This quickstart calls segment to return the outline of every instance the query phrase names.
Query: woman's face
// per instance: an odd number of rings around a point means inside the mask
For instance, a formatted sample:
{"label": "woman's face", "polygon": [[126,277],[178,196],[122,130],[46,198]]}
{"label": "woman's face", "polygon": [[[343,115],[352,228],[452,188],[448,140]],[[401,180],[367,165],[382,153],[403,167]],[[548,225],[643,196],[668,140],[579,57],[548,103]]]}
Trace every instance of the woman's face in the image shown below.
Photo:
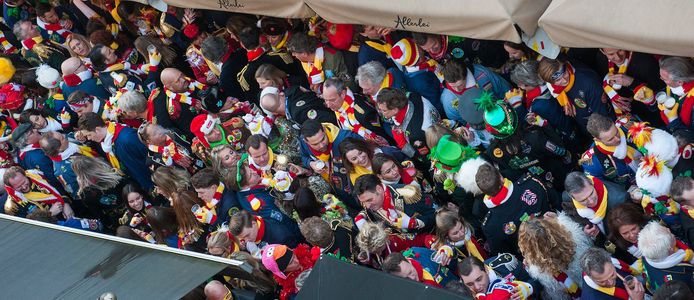
{"label": "woman's face", "polygon": [[504,48],[509,55],[509,58],[515,60],[519,60],[523,58],[525,54],[522,50],[518,50],[506,45],[503,45]]}
{"label": "woman's face", "polygon": [[394,163],[396,162],[391,161],[387,161],[387,162],[383,164],[380,171],[381,171],[380,177],[384,180],[395,182],[399,182],[401,178],[397,164]]}
{"label": "woman's face", "polygon": [[128,206],[134,210],[139,211],[143,209],[144,204],[144,200],[142,195],[136,192],[132,192],[127,195]]}
{"label": "woman's face", "polygon": [[371,163],[367,154],[368,153],[358,150],[354,149],[349,151],[345,154],[348,161],[355,166],[368,167],[372,164]]}
{"label": "woman's face", "polygon": [[88,45],[81,40],[79,39],[73,39],[69,42],[69,46],[72,51],[76,54],[81,57],[86,57],[89,53],[90,49],[89,45]]}
{"label": "woman's face", "polygon": [[105,57],[104,61],[107,65],[115,63],[118,59],[115,50],[110,48],[111,47],[102,47],[101,50],[101,54]]}
{"label": "woman's face", "polygon": [[240,157],[238,153],[227,148],[226,148],[219,152],[219,156],[221,159],[221,163],[223,167],[228,168],[235,166]]}
{"label": "woman's face", "polygon": [[41,129],[45,128],[47,125],[47,119],[40,115],[33,115],[29,117],[30,122],[32,123],[33,127],[40,130]]}
{"label": "woman's face", "polygon": [[449,240],[453,242],[457,242],[465,239],[466,233],[466,229],[462,222],[458,221],[455,226],[448,231],[448,236]]}
{"label": "woman's face", "polygon": [[641,229],[639,225],[637,224],[627,224],[620,226],[618,230],[623,239],[632,244],[637,244],[638,240],[638,233],[639,235]]}
{"label": "woman's face", "polygon": [[265,78],[257,77],[256,80],[258,83],[260,87],[260,89],[263,89],[267,87],[275,86],[274,82],[272,80]]}

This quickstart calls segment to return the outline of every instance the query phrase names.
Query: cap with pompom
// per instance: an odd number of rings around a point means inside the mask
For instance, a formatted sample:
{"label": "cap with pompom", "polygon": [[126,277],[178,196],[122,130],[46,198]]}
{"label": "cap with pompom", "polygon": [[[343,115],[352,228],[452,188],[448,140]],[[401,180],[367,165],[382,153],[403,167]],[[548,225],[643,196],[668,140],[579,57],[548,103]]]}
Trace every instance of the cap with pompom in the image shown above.
{"label": "cap with pompom", "polygon": [[419,62],[420,58],[420,52],[418,47],[412,39],[408,38],[404,38],[399,41],[391,48],[390,53],[391,58],[398,64],[407,67],[413,66]]}

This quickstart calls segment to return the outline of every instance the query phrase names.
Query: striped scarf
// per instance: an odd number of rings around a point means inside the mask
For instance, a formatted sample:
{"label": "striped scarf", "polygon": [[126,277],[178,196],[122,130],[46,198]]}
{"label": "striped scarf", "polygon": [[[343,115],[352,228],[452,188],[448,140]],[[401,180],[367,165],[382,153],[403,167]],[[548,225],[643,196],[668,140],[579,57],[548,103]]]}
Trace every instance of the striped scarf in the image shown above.
{"label": "striped scarf", "polygon": [[625,74],[633,52],[630,52],[628,57],[624,61],[621,65],[617,66],[614,62],[608,60],[608,72],[603,79],[602,85],[605,92],[608,97],[611,101],[616,114],[618,118],[624,113],[615,103],[619,98],[620,96],[617,91],[623,87],[618,84],[609,84],[609,78],[611,75],[615,75],[615,69],[617,70],[616,74]]}
{"label": "striped scarf", "polygon": [[102,149],[107,155],[109,161],[113,168],[117,170],[121,170],[121,166],[115,153],[113,147],[121,130],[126,126],[115,122],[107,122],[106,135],[104,139],[101,143]]}
{"label": "striped scarf", "polygon": [[439,285],[431,274],[431,273],[426,270],[422,267],[420,263],[413,259],[409,258],[408,259],[408,260],[414,268],[416,271],[418,276],[419,282],[423,283],[427,285],[436,287],[441,288],[441,286]]}
{"label": "striped scarf", "polygon": [[347,89],[342,106],[339,110],[335,112],[336,115],[342,128],[342,129],[349,130],[363,137],[368,140],[374,140],[378,139],[378,136],[368,129],[360,124],[355,115],[354,102],[354,96],[351,90]]}
{"label": "striped scarf", "polygon": [[43,38],[41,36],[37,36],[32,38],[23,40],[21,43],[22,43],[24,49],[29,50],[31,51],[37,44],[41,44],[43,42]]}
{"label": "striped scarf", "polygon": [[681,211],[685,213],[685,215],[692,219],[694,219],[694,210],[693,210],[687,205],[682,205],[681,207]]}
{"label": "striped scarf", "polygon": [[19,150],[19,158],[20,160],[24,160],[25,157],[28,152],[35,150],[41,149],[39,143],[35,143],[35,144],[26,145],[26,146],[20,149]]}
{"label": "striped scarf", "polygon": [[5,188],[8,193],[9,198],[16,203],[26,203],[28,202],[41,207],[48,208],[43,206],[51,205],[57,202],[64,203],[63,199],[59,192],[52,186],[35,170],[27,170],[24,175],[29,179],[31,185],[29,193],[23,193],[15,190],[10,185],[6,185]]}
{"label": "striped scarf", "polygon": [[49,36],[54,34],[54,33],[59,35],[63,40],[67,38],[71,33],[70,31],[63,28],[61,24],[57,23],[51,23],[53,24],[46,23],[39,18],[38,19],[37,17],[36,22],[39,27],[47,32]]}
{"label": "striped scarf", "polygon": [[392,225],[397,228],[407,230],[413,230],[417,228],[417,219],[411,217],[405,213],[396,209],[394,205],[391,193],[387,186],[383,185],[384,193],[384,199],[382,208],[384,216],[388,221]]}
{"label": "striped scarf", "polygon": [[572,105],[566,93],[571,90],[575,81],[575,76],[573,66],[567,63],[566,66],[566,72],[569,72],[569,83],[565,86],[560,86],[549,83],[546,83],[547,87],[549,88],[550,92],[554,98],[556,98],[560,105],[564,107],[568,105]]}
{"label": "striped scarf", "polygon": [[598,202],[595,207],[587,207],[583,205],[579,202],[572,198],[573,203],[576,208],[579,215],[584,218],[588,219],[591,223],[596,224],[601,224],[606,214],[607,206],[608,192],[601,180],[597,178],[592,176],[587,177],[592,180],[595,191],[596,195],[597,193]]}
{"label": "striped scarf", "polygon": [[407,106],[399,110],[397,114],[392,118],[394,125],[391,130],[393,137],[397,144],[398,148],[403,149],[408,143],[407,133],[405,128],[401,128],[401,124],[403,123],[409,109],[410,105],[408,104]]}
{"label": "striped scarf", "polygon": [[6,54],[13,54],[17,52],[17,48],[8,41],[6,37],[2,31],[0,31],[0,44],[2,45],[3,53]]}
{"label": "striped scarf", "polygon": [[561,271],[553,274],[554,279],[564,286],[566,292],[574,299],[580,299],[581,294],[581,290],[578,284],[571,279],[565,272]]}
{"label": "striped scarf", "polygon": [[627,292],[623,287],[615,286],[607,288],[608,287],[603,287],[594,282],[591,277],[583,273],[583,279],[588,286],[602,293],[613,297],[619,299],[628,300],[629,296]]}
{"label": "striped scarf", "polygon": [[52,161],[59,162],[68,160],[72,155],[77,154],[81,154],[88,157],[96,157],[97,153],[91,148],[87,146],[74,144],[75,143],[69,143],[68,147],[57,155],[55,156],[49,157]]}
{"label": "striped scarf", "polygon": [[534,100],[535,99],[539,96],[544,94],[547,89],[548,89],[547,86],[538,86],[531,90],[525,92],[525,96],[524,101],[523,103],[526,109],[530,109]]}
{"label": "striped scarf", "polygon": [[304,70],[308,76],[309,82],[312,84],[319,84],[323,82],[326,77],[324,73],[322,65],[325,59],[324,54],[325,49],[321,46],[315,49],[314,60],[312,63],[306,62],[302,62],[302,66]]}
{"label": "striped scarf", "polygon": [[485,195],[484,200],[483,200],[485,204],[489,209],[494,208],[505,203],[509,199],[513,192],[513,184],[509,179],[504,178],[504,182],[502,188],[497,194],[493,196]]}
{"label": "striped scarf", "polygon": [[194,213],[195,216],[198,221],[204,224],[214,224],[217,219],[217,215],[216,206],[221,200],[223,193],[225,189],[225,185],[221,182],[219,182],[214,194],[212,198],[209,202],[206,202],[204,206],[198,206]]}
{"label": "striped scarf", "polygon": [[638,158],[640,157],[640,153],[633,147],[628,144],[624,133],[621,128],[617,128],[620,135],[621,140],[620,145],[616,146],[608,146],[600,141],[596,140],[595,143],[596,148],[602,153],[606,155],[611,156],[624,161],[627,164],[635,171],[638,167]]}
{"label": "striped scarf", "polygon": [[197,81],[191,80],[187,78],[189,82],[188,88],[185,92],[181,93],[177,93],[172,91],[165,87],[165,93],[167,96],[167,110],[171,116],[175,116],[177,117],[180,113],[180,103],[186,104],[190,106],[195,106],[197,99],[192,98],[191,94],[196,90],[203,90],[205,87],[205,85]]}
{"label": "striped scarf", "polygon": [[171,137],[167,136],[164,146],[150,145],[147,146],[150,151],[161,154],[162,160],[166,166],[173,166],[174,162],[182,158],[184,156],[180,152],[175,142]]}

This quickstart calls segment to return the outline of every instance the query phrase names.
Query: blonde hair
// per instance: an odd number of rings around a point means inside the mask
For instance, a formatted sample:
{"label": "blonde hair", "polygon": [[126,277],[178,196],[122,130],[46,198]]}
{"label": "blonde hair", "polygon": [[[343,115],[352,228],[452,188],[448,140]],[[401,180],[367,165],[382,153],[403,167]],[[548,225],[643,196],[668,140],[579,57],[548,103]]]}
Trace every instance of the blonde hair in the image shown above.
{"label": "blonde hair", "polygon": [[429,127],[425,131],[425,139],[427,146],[431,149],[435,148],[442,137],[446,135],[451,135],[450,140],[454,142],[458,143],[462,145],[468,144],[457,134],[454,131],[443,125],[438,123],[434,123]]}
{"label": "blonde hair", "polygon": [[260,78],[268,80],[273,82],[273,86],[280,88],[284,86],[284,81],[287,77],[287,74],[283,71],[271,64],[261,64],[254,74],[254,78]]}
{"label": "blonde hair", "polygon": [[100,159],[81,155],[76,155],[71,158],[72,166],[79,188],[78,194],[82,194],[87,187],[92,187],[102,191],[110,189],[116,186],[122,178],[121,174],[116,172],[111,165]]}
{"label": "blonde hair", "polygon": [[359,248],[363,251],[370,253],[376,253],[380,249],[386,246],[389,241],[387,233],[384,226],[380,223],[372,222],[366,222],[362,227],[359,232],[356,238],[356,242]]}
{"label": "blonde hair", "polygon": [[211,165],[213,169],[219,172],[224,169],[222,162],[223,158],[221,156],[221,152],[226,149],[230,150],[231,152],[235,152],[235,151],[230,145],[226,144],[222,144],[222,145],[215,146],[215,147],[211,149],[210,154]]}
{"label": "blonde hair", "polygon": [[173,167],[163,166],[156,169],[156,170],[151,177],[152,181],[159,191],[162,194],[167,197],[172,197],[178,193],[188,190],[190,186],[190,176],[188,172],[182,169],[180,169]]}
{"label": "blonde hair", "polygon": [[81,56],[74,52],[69,45],[71,41],[76,40],[80,41],[89,47],[89,51],[87,52],[91,52],[91,49],[93,46],[89,40],[85,36],[80,34],[72,33],[66,39],[64,44],[66,47],[70,55],[73,57],[81,58]]}
{"label": "blonde hair", "polygon": [[576,251],[576,245],[569,231],[565,228],[554,218],[550,219],[532,219],[520,224],[518,243],[520,251],[528,263],[538,266],[542,272],[555,273],[560,271],[567,270],[575,255]]}
{"label": "blonde hair", "polygon": [[220,248],[228,250],[230,256],[234,251],[235,246],[240,244],[236,237],[231,234],[228,228],[221,228],[216,231],[210,233],[207,238],[207,248]]}
{"label": "blonde hair", "polygon": [[456,212],[444,208],[439,210],[436,214],[435,218],[436,226],[436,241],[435,246],[438,247],[443,245],[449,240],[448,236],[448,232],[456,226],[459,221],[462,224],[466,231],[472,233],[472,228],[461,216],[460,218]]}

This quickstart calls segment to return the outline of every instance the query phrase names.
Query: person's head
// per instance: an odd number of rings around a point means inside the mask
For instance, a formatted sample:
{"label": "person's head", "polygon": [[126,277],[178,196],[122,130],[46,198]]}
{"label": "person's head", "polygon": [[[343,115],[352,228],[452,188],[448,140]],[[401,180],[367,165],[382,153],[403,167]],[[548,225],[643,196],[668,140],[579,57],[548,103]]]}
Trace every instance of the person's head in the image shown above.
{"label": "person's head", "polygon": [[222,144],[214,147],[211,151],[211,157],[212,165],[216,170],[220,170],[224,169],[229,168],[236,165],[236,162],[240,159],[241,155],[237,152],[230,146],[226,144]]}
{"label": "person's head", "polygon": [[221,63],[228,50],[228,45],[226,40],[219,36],[211,35],[203,40],[201,47],[201,51],[203,56],[207,59],[214,63]]}
{"label": "person's head", "polygon": [[527,262],[537,266],[540,270],[550,273],[567,269],[572,261],[576,250],[576,246],[571,234],[566,228],[559,224],[556,218],[550,219],[543,219],[535,218],[521,223],[519,230],[518,241],[518,245],[521,253]]}
{"label": "person's head", "polygon": [[685,176],[679,176],[673,180],[670,189],[670,194],[674,199],[676,201],[682,205],[686,205],[694,208],[694,181],[691,177]]}
{"label": "person's head", "polygon": [[66,39],[65,44],[71,56],[77,58],[83,57],[87,57],[92,48],[91,44],[88,39],[84,36],[76,33],[71,33]]}
{"label": "person's head", "polygon": [[153,230],[157,243],[164,244],[166,243],[166,238],[174,234],[178,233],[179,228],[173,208],[167,207],[160,207],[156,206],[146,210],[146,216],[147,222]]}
{"label": "person's head", "polygon": [[450,242],[454,243],[465,240],[471,232],[472,228],[470,225],[455,212],[447,209],[442,209],[436,213],[436,230],[437,242],[441,243]]}
{"label": "person's head", "polygon": [[401,178],[401,167],[395,159],[391,156],[387,154],[382,153],[378,153],[373,156],[372,161],[372,168],[373,172],[377,175],[380,180],[391,182],[399,182]]}
{"label": "person's head", "polygon": [[177,55],[175,51],[170,47],[164,44],[162,40],[158,37],[153,35],[143,35],[145,36],[140,36],[134,41],[134,45],[137,50],[141,56],[146,58],[149,57],[148,47],[153,46],[155,47],[157,52],[161,55],[161,62],[159,66],[169,66],[173,64],[175,59]]}
{"label": "person's head", "polygon": [[340,143],[339,150],[342,156],[342,160],[345,167],[349,173],[353,172],[356,168],[356,166],[367,168],[372,167],[372,160],[374,153],[373,146],[363,139],[351,138],[347,138]]}
{"label": "person's head", "polygon": [[290,248],[284,245],[272,244],[264,247],[261,254],[263,265],[275,275],[281,278],[286,278],[287,274],[302,270],[302,267],[297,257]]}
{"label": "person's head", "polygon": [[311,245],[320,247],[321,248],[328,248],[333,243],[334,239],[334,233],[329,224],[320,217],[316,216],[303,220],[300,226],[300,230],[302,234]]}
{"label": "person's head", "polygon": [[366,222],[359,231],[356,238],[356,242],[360,250],[372,254],[380,255],[385,249],[389,241],[388,233],[382,223],[370,222]]}
{"label": "person's head", "polygon": [[510,77],[513,82],[520,88],[526,91],[529,91],[537,87],[544,85],[544,81],[543,81],[538,74],[538,62],[534,60],[526,60],[515,65],[511,72]]}
{"label": "person's head", "polygon": [[3,175],[3,182],[6,187],[10,187],[16,191],[23,193],[29,193],[31,186],[31,182],[25,174],[25,170],[18,166],[11,166]]}
{"label": "person's head", "polygon": [[685,282],[674,280],[666,282],[657,289],[653,295],[653,300],[685,300],[694,299],[694,293]]}
{"label": "person's head", "polygon": [[258,238],[259,225],[258,224],[255,217],[248,212],[244,210],[240,210],[240,211],[232,215],[229,222],[229,231],[241,241],[252,242],[256,242]]}
{"label": "person's head", "polygon": [[440,53],[443,49],[444,45],[442,43],[441,35],[434,34],[413,32],[412,37],[415,43],[423,50],[431,54]]}
{"label": "person's head", "polygon": [[355,25],[355,31],[359,33],[361,35],[367,38],[372,39],[377,39],[381,37],[381,31],[384,27],[369,25]]}
{"label": "person's head", "polygon": [[540,62],[538,66],[538,73],[541,79],[551,84],[559,86],[564,86],[568,85],[570,78],[570,73],[568,69],[568,63],[565,63],[564,61],[546,58],[543,58]]}
{"label": "person's head", "polygon": [[568,174],[566,178],[564,183],[565,191],[571,196],[573,200],[589,208],[594,208],[598,203],[598,195],[592,181],[582,172],[573,172]]}
{"label": "person's head", "polygon": [[631,203],[623,203],[610,209],[607,216],[607,226],[609,230],[609,238],[622,248],[627,248],[632,245],[636,245],[638,241],[638,237],[642,227],[648,223],[648,219],[644,213],[643,209],[638,205]]}
{"label": "person's head", "polygon": [[188,88],[189,82],[185,75],[179,70],[175,68],[167,68],[162,71],[160,76],[162,84],[168,89],[176,93],[181,93],[185,92]]}
{"label": "person's head", "polygon": [[22,123],[31,123],[33,127],[40,130],[46,128],[48,124],[49,115],[46,111],[32,108],[31,109],[27,109],[23,111],[20,115],[19,122]]}
{"label": "person's head", "polygon": [[93,112],[95,103],[94,104],[95,97],[89,95],[85,92],[80,90],[75,90],[77,91],[72,92],[68,98],[67,101],[70,108],[72,110],[80,117],[89,112]]}
{"label": "person's head", "polygon": [[627,57],[629,53],[625,50],[613,48],[600,48],[600,52],[610,61],[618,65],[623,63]]}
{"label": "person's head", "polygon": [[386,70],[380,62],[376,61],[371,61],[362,65],[357,69],[357,73],[355,78],[362,90],[363,94],[372,96],[377,94],[386,75]]}
{"label": "person's head", "polygon": [[19,41],[24,40],[39,36],[40,33],[36,25],[34,25],[31,21],[27,20],[22,20],[15,23],[13,27],[13,33]]}
{"label": "person's head", "polygon": [[409,279],[415,281],[420,281],[419,275],[417,271],[410,261],[400,252],[394,252],[389,254],[384,261],[382,268],[384,272],[400,277]]}
{"label": "person's head", "polygon": [[467,144],[464,139],[463,139],[451,129],[439,123],[434,123],[425,130],[425,140],[428,148],[433,149],[438,145],[439,140],[445,136],[449,134],[449,140],[456,143],[463,145]]}
{"label": "person's head", "polygon": [[98,143],[101,143],[104,139],[107,132],[106,128],[106,124],[102,118],[97,113],[89,112],[79,117],[78,125],[79,129],[83,132],[88,140]]}
{"label": "person's head", "polygon": [[228,175],[224,177],[226,179],[225,184],[228,184],[231,189],[237,191],[248,188],[253,187],[259,184],[262,180],[261,175],[256,171],[251,168],[247,160],[247,158],[242,155],[241,159],[236,162],[236,164],[229,168],[227,173]]}
{"label": "person's head", "polygon": [[469,256],[462,260],[458,265],[458,271],[462,280],[465,285],[473,294],[484,293],[486,292],[489,286],[489,278],[486,267],[483,262],[474,256]]}
{"label": "person's head", "polygon": [[287,48],[295,58],[302,62],[313,62],[315,51],[318,46],[318,39],[303,32],[299,32],[292,34],[287,43]]}
{"label": "person's head", "polygon": [[45,23],[50,24],[58,24],[60,21],[60,16],[56,13],[55,9],[51,5],[47,3],[42,3],[40,2],[35,5],[36,14],[39,19]]}
{"label": "person's head", "polygon": [[667,257],[675,251],[676,243],[675,237],[668,228],[660,224],[656,221],[651,221],[643,227],[638,236],[638,247],[646,259],[650,261],[661,261]]}
{"label": "person's head", "polygon": [[278,88],[273,86],[266,86],[262,91],[259,100],[260,107],[268,113],[269,115],[282,116],[286,115],[285,106],[286,108],[285,97],[284,92]]}
{"label": "person's head", "polygon": [[127,207],[131,210],[137,212],[143,211],[146,207],[145,208],[145,203],[147,195],[145,191],[140,188],[139,185],[132,183],[127,183],[123,188],[121,194],[123,199],[127,201]]}
{"label": "person's head", "polygon": [[529,52],[532,51],[525,44],[521,43],[516,43],[505,41],[503,47],[508,54],[510,59],[513,60],[521,60],[525,58],[528,58]]}
{"label": "person's head", "polygon": [[156,169],[152,175],[151,178],[155,186],[155,190],[164,197],[171,198],[178,193],[188,190],[190,186],[190,176],[188,172],[182,169],[167,166],[163,166]]}
{"label": "person's head", "polygon": [[287,74],[283,71],[271,64],[263,64],[258,67],[254,76],[261,89],[268,87],[282,88],[285,83],[285,79],[287,78]]}
{"label": "person's head", "polygon": [[363,175],[358,178],[355,183],[353,192],[356,197],[364,208],[376,211],[383,206],[384,196],[385,190],[379,178],[375,175],[371,174]]}
{"label": "person's head", "polygon": [[217,230],[210,233],[207,238],[207,251],[210,255],[228,258],[233,252],[238,251],[239,242],[236,238],[227,228],[222,228]]}
{"label": "person's head", "polygon": [[95,70],[98,71],[104,71],[108,65],[115,63],[118,59],[116,51],[110,47],[106,46],[102,44],[96,44],[92,49],[89,55],[89,57]]}
{"label": "person's head", "polygon": [[503,186],[504,181],[502,176],[498,169],[491,164],[485,163],[479,167],[475,176],[475,181],[478,186],[482,192],[486,195],[493,196],[497,195],[501,190]]}
{"label": "person's head", "polygon": [[383,88],[379,93],[376,100],[377,102],[377,107],[379,112],[384,118],[388,119],[394,117],[399,111],[407,106],[409,101],[406,95],[402,90],[398,89],[387,88]]}
{"label": "person's head", "polygon": [[680,57],[667,57],[660,60],[659,64],[660,68],[660,77],[669,87],[674,88],[681,87],[685,83],[694,80],[694,64],[690,58]]}
{"label": "person's head", "polygon": [[284,19],[267,17],[262,20],[260,28],[262,34],[264,34],[270,44],[270,45],[274,46],[278,45],[288,30],[289,24]]}
{"label": "person's head", "polygon": [[583,272],[587,275],[599,286],[605,288],[611,288],[616,286],[617,274],[616,268],[613,264],[609,253],[603,249],[599,248],[590,248],[584,252],[580,259],[580,265]]}
{"label": "person's head", "polygon": [[146,118],[148,102],[147,98],[141,93],[137,91],[127,91],[121,95],[121,96],[118,100],[118,106],[122,111],[125,118],[129,119],[142,118]]}
{"label": "person's head", "polygon": [[61,65],[61,72],[65,79],[67,75],[85,73],[88,71],[90,72],[81,59],[76,57],[71,57],[63,61]]}
{"label": "person's head", "polygon": [[27,214],[26,218],[32,220],[53,224],[57,224],[58,220],[49,210],[41,209],[35,209],[33,210]]}
{"label": "person's head", "polygon": [[342,106],[347,93],[347,89],[345,83],[341,79],[337,78],[329,78],[324,82],[323,87],[323,92],[322,97],[324,101],[325,106],[334,111],[338,111]]}
{"label": "person's head", "polygon": [[201,170],[196,173],[191,177],[191,181],[192,185],[196,192],[199,198],[204,201],[209,202],[213,200],[216,190],[219,186],[221,180],[216,172],[211,168],[206,168]]}
{"label": "person's head", "polygon": [[27,145],[31,145],[39,142],[41,137],[41,133],[32,124],[28,123],[21,123],[18,127],[14,129],[11,136],[14,143],[18,148],[22,148]]}
{"label": "person's head", "polygon": [[266,137],[260,134],[256,134],[249,137],[246,141],[244,146],[249,156],[257,166],[264,167],[270,162],[270,149],[268,146],[268,141]]}
{"label": "person's head", "polygon": [[321,216],[323,207],[316,197],[313,191],[306,187],[299,187],[295,193],[293,200],[294,208],[298,215],[301,220],[317,216]]}
{"label": "person's head", "polygon": [[168,135],[170,131],[158,124],[152,124],[146,121],[139,126],[137,131],[139,140],[145,145],[164,146],[166,145]]}
{"label": "person's head", "polygon": [[115,187],[119,183],[122,178],[122,176],[116,172],[110,164],[99,158],[78,155],[74,155],[71,159],[73,169],[79,188],[78,193],[83,193],[86,188],[96,189],[101,191],[105,191]]}
{"label": "person's head", "polygon": [[255,26],[249,26],[243,28],[238,31],[237,37],[242,47],[248,50],[254,50],[260,46],[260,29]]}
{"label": "person's head", "polygon": [[442,72],[445,80],[450,88],[455,92],[462,92],[466,87],[467,79],[467,75],[468,71],[467,66],[464,61],[458,60],[447,60],[443,66]]}
{"label": "person's head", "polygon": [[43,134],[39,142],[41,148],[48,157],[55,157],[65,150],[66,150],[69,145],[69,142],[66,137],[62,134],[54,131],[50,131]]}
{"label": "person's head", "polygon": [[302,124],[301,133],[304,141],[310,148],[319,152],[323,152],[327,151],[330,143],[328,136],[325,133],[322,125],[319,121],[315,120],[309,119]]}
{"label": "person's head", "polygon": [[613,120],[606,116],[596,113],[594,113],[589,116],[587,124],[587,130],[593,137],[595,141],[598,141],[608,146],[616,146],[620,144],[621,140],[621,135],[619,130],[615,124]]}

